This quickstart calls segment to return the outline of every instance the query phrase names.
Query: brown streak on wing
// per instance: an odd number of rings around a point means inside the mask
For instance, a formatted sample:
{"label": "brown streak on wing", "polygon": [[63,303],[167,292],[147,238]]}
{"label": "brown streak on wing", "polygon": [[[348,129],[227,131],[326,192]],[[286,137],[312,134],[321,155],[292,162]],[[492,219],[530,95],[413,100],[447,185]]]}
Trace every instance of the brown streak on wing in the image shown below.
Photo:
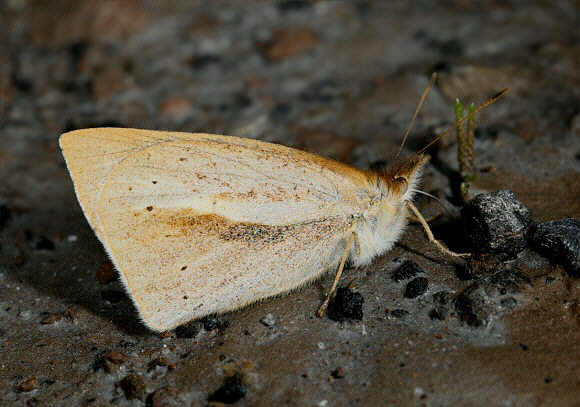
{"label": "brown streak on wing", "polygon": [[[146,207],[148,217],[147,222],[153,222],[167,225],[167,228],[158,228],[163,231],[163,237],[186,236],[196,241],[212,240],[216,239],[226,242],[242,242],[252,245],[264,245],[281,242],[291,237],[299,241],[309,239],[322,237],[327,233],[331,233],[335,226],[335,221],[328,219],[304,223],[284,225],[268,225],[246,222],[234,222],[223,216],[212,214],[200,214],[190,209],[167,209]],[[142,236],[142,238],[153,239],[159,238],[161,236]],[[133,215],[143,214],[144,210]],[[344,223],[344,219],[339,222]]]}

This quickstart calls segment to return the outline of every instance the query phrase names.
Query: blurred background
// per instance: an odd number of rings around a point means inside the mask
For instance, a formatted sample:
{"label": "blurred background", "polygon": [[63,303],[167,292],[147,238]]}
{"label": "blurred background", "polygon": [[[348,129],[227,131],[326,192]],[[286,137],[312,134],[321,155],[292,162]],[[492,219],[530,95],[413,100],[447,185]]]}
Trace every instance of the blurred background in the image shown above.
{"label": "blurred background", "polygon": [[[247,393],[239,405],[475,405],[573,405],[578,391],[578,323],[559,307],[549,317],[562,322],[553,329],[564,336],[532,339],[537,332],[522,328],[536,310],[525,309],[512,326],[502,325],[493,336],[459,326],[434,326],[419,302],[408,306],[415,322],[385,323],[385,308],[394,305],[377,274],[357,283],[365,295],[367,309],[363,323],[349,325],[311,319],[329,280],[225,316],[230,326],[199,327],[193,338],[160,337],[139,326],[129,300],[94,279],[96,271],[106,256],[80,211],[58,144],[59,134],[75,129],[107,126],[238,135],[297,147],[364,168],[391,162],[432,72],[441,73],[419,115],[402,156],[408,156],[454,123],[453,100],[479,103],[508,86],[511,93],[478,115],[476,162],[480,190],[512,189],[538,221],[580,216],[579,2],[575,1],[478,1],[300,2],[24,1],[0,0],[0,337],[2,360],[0,404],[138,405],[155,402],[153,394],[169,405],[202,405],[234,372],[242,371]],[[454,133],[435,146],[422,188],[453,206],[458,201],[449,182],[458,169]],[[425,239],[418,227],[411,227],[409,236],[378,268],[413,247],[417,256]],[[132,393],[124,380],[131,374],[139,375],[142,392]],[[107,369],[110,351],[124,355],[118,367]],[[431,271],[436,285],[446,285],[447,271]],[[578,290],[567,285],[566,301],[580,301]],[[270,313],[279,321],[274,328],[259,321]],[[447,342],[432,338],[444,331]],[[348,373],[332,374],[339,367]],[[55,322],[43,323],[52,314]]]}

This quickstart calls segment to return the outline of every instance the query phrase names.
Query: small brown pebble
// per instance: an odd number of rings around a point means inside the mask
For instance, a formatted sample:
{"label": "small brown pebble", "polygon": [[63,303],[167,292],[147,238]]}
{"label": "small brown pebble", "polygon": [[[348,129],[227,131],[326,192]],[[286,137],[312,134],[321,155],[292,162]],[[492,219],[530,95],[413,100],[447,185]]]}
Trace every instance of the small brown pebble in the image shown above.
{"label": "small brown pebble", "polygon": [[273,62],[277,62],[282,60],[302,53],[316,46],[319,41],[318,37],[315,32],[308,28],[305,27],[291,30],[276,30],[274,34],[275,39],[272,43],[265,47],[269,59]]}
{"label": "small brown pebble", "polygon": [[120,383],[120,385],[127,399],[131,400],[133,399],[137,399],[145,401],[146,395],[146,388],[145,383],[143,377],[137,374],[130,374],[123,379]]}
{"label": "small brown pebble", "polygon": [[166,339],[171,337],[171,331],[164,331],[163,333],[162,331],[159,335],[162,339]]}
{"label": "small brown pebble", "polygon": [[178,395],[178,389],[175,387],[166,386],[168,387],[163,387],[156,390],[152,393],[148,400],[150,403],[151,407],[175,407],[183,405],[182,401],[179,400]]}
{"label": "small brown pebble", "polygon": [[104,357],[104,359],[116,364],[120,364],[124,363],[125,359],[125,355],[121,353],[116,351],[114,351],[107,353]]}
{"label": "small brown pebble", "polygon": [[103,364],[104,368],[107,373],[113,373],[119,370],[120,365],[122,365],[125,361],[125,355],[117,351],[113,351],[106,354],[103,358]]}
{"label": "small brown pebble", "polygon": [[71,307],[64,311],[64,316],[68,319],[73,323],[77,323],[80,319],[80,310],[76,307]]}
{"label": "small brown pebble", "polygon": [[37,379],[35,378],[31,378],[22,383],[18,386],[18,390],[21,392],[29,392],[34,390],[39,387],[38,386],[39,384]]}
{"label": "small brown pebble", "polygon": [[52,313],[45,317],[41,322],[44,325],[53,324],[59,321],[62,317],[62,315],[58,313]]}
{"label": "small brown pebble", "polygon": [[114,270],[112,262],[108,260],[102,263],[99,267],[96,274],[96,279],[100,284],[105,285],[117,279],[117,275]]}
{"label": "small brown pebble", "polygon": [[165,367],[169,365],[168,359],[162,356],[161,356],[154,359],[149,363],[148,372],[149,372],[156,369],[155,368],[159,366],[161,367]]}

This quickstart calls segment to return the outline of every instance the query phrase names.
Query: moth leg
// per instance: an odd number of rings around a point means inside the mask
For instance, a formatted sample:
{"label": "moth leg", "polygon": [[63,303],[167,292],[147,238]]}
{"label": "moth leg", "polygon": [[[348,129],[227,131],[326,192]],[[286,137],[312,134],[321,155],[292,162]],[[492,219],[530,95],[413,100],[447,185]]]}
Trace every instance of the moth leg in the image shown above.
{"label": "moth leg", "polygon": [[435,239],[433,234],[431,230],[426,221],[419,211],[411,201],[407,200],[405,202],[409,207],[414,212],[426,233],[430,242],[434,244],[440,251],[452,257],[468,257],[471,255],[468,253],[456,253],[451,251],[442,245],[439,241]]}
{"label": "moth leg", "polygon": [[317,312],[317,317],[322,317],[324,313],[327,308],[331,298],[335,291],[345,265],[351,247],[355,237],[355,233],[352,233],[349,238],[342,257],[340,265],[336,274],[334,282],[324,302],[321,306]]}
{"label": "moth leg", "polygon": [[[440,217],[443,214],[440,212],[438,212],[426,219],[424,220],[428,223],[431,222],[436,219]],[[410,215],[409,218],[412,222],[421,223],[421,220],[417,217],[414,215]]]}

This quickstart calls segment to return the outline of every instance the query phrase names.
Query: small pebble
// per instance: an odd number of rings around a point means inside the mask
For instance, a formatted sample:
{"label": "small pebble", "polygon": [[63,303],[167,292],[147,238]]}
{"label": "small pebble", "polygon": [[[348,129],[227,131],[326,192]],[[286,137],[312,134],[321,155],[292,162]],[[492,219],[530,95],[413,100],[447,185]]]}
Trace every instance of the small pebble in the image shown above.
{"label": "small pebble", "polygon": [[332,377],[339,379],[344,377],[345,375],[345,373],[342,367],[338,367],[331,373]]}
{"label": "small pebble", "polygon": [[137,374],[130,374],[123,379],[120,383],[121,388],[125,394],[126,398],[130,400],[137,399],[145,401],[146,397],[146,388],[145,383],[143,377]]}
{"label": "small pebble", "polygon": [[363,316],[363,311],[362,307],[364,300],[362,294],[355,292],[348,288],[344,287],[341,287],[337,289],[333,303],[332,310],[329,315],[332,319],[340,321],[345,319],[362,320]]}
{"label": "small pebble", "polygon": [[402,265],[397,268],[391,275],[391,279],[396,282],[399,282],[410,279],[416,276],[417,274],[424,273],[423,269],[416,263],[412,261],[405,261]]}
{"label": "small pebble", "polygon": [[104,369],[107,373],[114,373],[118,371],[120,367],[125,361],[125,355],[116,351],[112,351],[103,356],[103,361],[102,361]]}
{"label": "small pebble", "polygon": [[517,200],[513,192],[508,190],[501,190],[493,193],[479,194],[468,202],[461,210],[461,217],[463,221],[465,233],[471,242],[475,253],[493,253],[502,259],[513,258],[526,247],[526,232],[533,223],[530,210]]}
{"label": "small pebble", "polygon": [[424,277],[418,277],[408,283],[405,288],[404,297],[409,298],[415,298],[423,294],[427,291],[428,287],[428,279]]}
{"label": "small pebble", "polygon": [[276,318],[270,313],[260,320],[261,323],[267,327],[273,328],[276,324]]}
{"label": "small pebble", "polygon": [[194,338],[197,334],[198,330],[196,325],[195,322],[190,322],[176,328],[175,331],[176,337],[181,338]]}
{"label": "small pebble", "polygon": [[226,322],[221,321],[216,315],[209,315],[204,317],[199,321],[202,323],[204,330],[208,331],[208,332],[225,327],[226,327],[230,324],[226,321]]}
{"label": "small pebble", "polygon": [[580,277],[580,220],[567,218],[569,219],[565,219],[552,221],[535,225],[530,229],[527,236],[530,247],[554,263],[558,264],[571,276],[576,277]]}
{"label": "small pebble", "polygon": [[56,313],[52,313],[42,319],[41,324],[46,325],[53,324],[57,322],[62,318],[62,314]]}
{"label": "small pebble", "polygon": [[233,376],[226,378],[225,383],[213,393],[209,396],[208,401],[214,401],[219,402],[227,404],[232,404],[236,402],[245,396],[247,391],[246,386],[242,382],[242,378],[239,373],[235,373]]}
{"label": "small pebble", "polygon": [[31,378],[22,383],[18,386],[18,390],[21,392],[30,392],[36,389],[36,387],[37,389],[39,384],[37,379],[35,378]]}
{"label": "small pebble", "polygon": [[80,310],[76,307],[71,307],[67,309],[66,309],[64,313],[64,316],[72,323],[77,323],[80,319],[81,314]]}

